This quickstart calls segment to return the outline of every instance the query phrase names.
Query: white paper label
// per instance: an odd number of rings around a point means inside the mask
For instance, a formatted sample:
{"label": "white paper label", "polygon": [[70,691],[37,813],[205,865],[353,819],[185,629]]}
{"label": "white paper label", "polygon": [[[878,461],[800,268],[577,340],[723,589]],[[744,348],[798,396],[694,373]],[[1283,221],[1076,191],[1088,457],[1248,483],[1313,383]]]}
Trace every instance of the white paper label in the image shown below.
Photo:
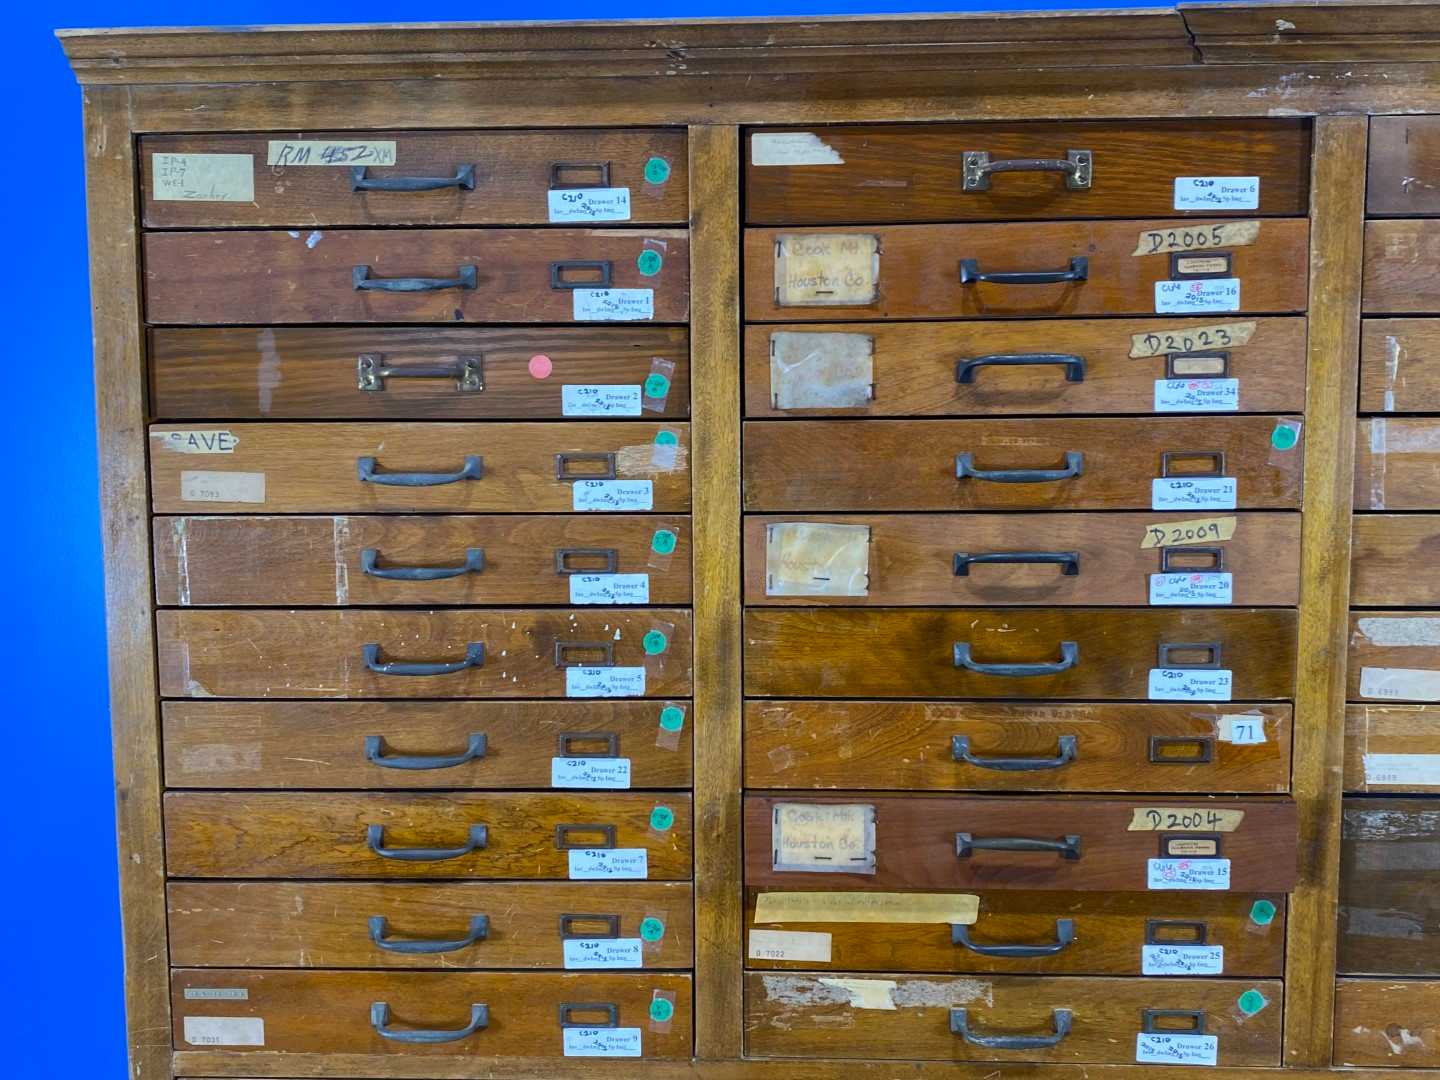
{"label": "white paper label", "polygon": [[1156,281],[1155,286],[1155,312],[1160,313],[1194,314],[1210,312],[1232,312],[1240,310],[1240,280],[1236,278],[1217,278],[1170,281]]}
{"label": "white paper label", "polygon": [[1147,888],[1153,890],[1202,890],[1207,891],[1228,890],[1230,886],[1230,860],[1225,858],[1190,859],[1186,858],[1149,858],[1147,862]]}
{"label": "white paper label", "polygon": [[1223,945],[1173,944],[1142,945],[1142,975],[1167,975],[1186,976],[1223,974]]}
{"label": "white paper label", "polygon": [[754,133],[751,138],[751,165],[758,166],[829,165],[845,164],[843,158],[817,135],[810,132],[782,132],[778,133]]}
{"label": "white paper label", "polygon": [[203,1046],[265,1046],[264,1022],[262,1018],[248,1017],[188,1017],[183,1017],[183,1038],[188,1045]]}
{"label": "white paper label", "polygon": [[630,189],[626,187],[584,188],[553,190],[548,191],[548,213],[550,223],[562,223],[605,221],[628,221],[631,217]]}
{"label": "white paper label", "polygon": [[1174,210],[1226,210],[1259,209],[1259,177],[1176,177],[1174,183]]}
{"label": "white paper label", "polygon": [[637,1027],[587,1028],[562,1028],[564,1057],[641,1057],[641,1029]]}
{"label": "white paper label", "polygon": [[628,789],[631,785],[631,759],[616,757],[592,758],[573,758],[551,757],[551,786],[558,788]]}
{"label": "white paper label", "polygon": [[1183,573],[1150,574],[1149,603],[1153,605],[1227,605],[1232,603],[1232,574],[1228,572],[1183,572]]}
{"label": "white paper label", "polygon": [[1218,1053],[1218,1036],[1193,1033],[1141,1033],[1137,1035],[1136,1063],[1152,1063],[1182,1065],[1216,1066]]}
{"label": "white paper label", "polygon": [[249,154],[179,154],[157,153],[151,157],[152,197],[155,201],[195,201],[254,202],[254,156]]}
{"label": "white paper label", "polygon": [[748,958],[752,959],[830,963],[832,954],[832,934],[823,932],[800,932],[753,929],[749,931]]}
{"label": "white paper label", "polygon": [[1237,477],[1206,477],[1184,478],[1153,478],[1152,485],[1152,510],[1235,509],[1237,505]]}
{"label": "white paper label", "polygon": [[1158,668],[1149,670],[1148,695],[1150,700],[1231,701],[1232,673],[1229,669],[1179,668]]}
{"label": "white paper label", "polygon": [[233,454],[240,441],[239,437],[225,429],[187,429],[183,430],[152,432],[151,437],[157,441],[159,448],[172,452],[203,455],[222,454]]}
{"label": "white paper label", "polygon": [[182,471],[180,477],[180,497],[182,501],[256,503],[265,503],[265,473],[202,471]]}
{"label": "white paper label", "polygon": [[1407,784],[1425,786],[1440,785],[1440,754],[1411,754],[1367,753],[1362,756],[1366,784],[1394,785]]}
{"label": "white paper label", "polygon": [[642,415],[642,389],[639,384],[627,385],[568,385],[562,385],[562,412],[563,416],[638,417]]}
{"label": "white paper label", "polygon": [[570,697],[591,698],[643,696],[645,691],[645,667],[566,667],[566,695]]}
{"label": "white paper label", "polygon": [[583,480],[573,482],[572,509],[577,512],[588,511],[612,512],[617,511],[650,511],[653,507],[653,480]]}
{"label": "white paper label", "polygon": [[1440,701],[1440,670],[1396,668],[1362,667],[1359,694],[1361,698],[1428,701]]}
{"label": "white paper label", "polygon": [[605,880],[609,879],[642,880],[648,878],[648,851],[643,848],[615,848],[611,849],[572,849],[568,851],[568,877],[572,880]]}
{"label": "white paper label", "polygon": [[1266,740],[1264,717],[1258,714],[1228,714],[1220,716],[1219,733],[1220,741],[1238,745],[1264,744]]}
{"label": "white paper label", "polygon": [[266,165],[273,166],[350,166],[361,165],[381,167],[397,164],[396,142],[388,141],[269,140]]}
{"label": "white paper label", "polygon": [[649,604],[649,574],[571,574],[569,580],[570,600],[571,604]]}
{"label": "white paper label", "polygon": [[649,320],[654,318],[654,290],[646,288],[578,289],[572,291],[573,318],[578,321],[626,321]]}
{"label": "white paper label", "polygon": [[1237,411],[1239,407],[1239,378],[1206,378],[1202,379],[1159,379],[1154,382],[1154,411],[1159,412],[1214,412]]}
{"label": "white paper label", "polygon": [[567,939],[562,942],[564,969],[586,970],[643,967],[643,944],[641,938],[601,939],[592,938],[578,939]]}

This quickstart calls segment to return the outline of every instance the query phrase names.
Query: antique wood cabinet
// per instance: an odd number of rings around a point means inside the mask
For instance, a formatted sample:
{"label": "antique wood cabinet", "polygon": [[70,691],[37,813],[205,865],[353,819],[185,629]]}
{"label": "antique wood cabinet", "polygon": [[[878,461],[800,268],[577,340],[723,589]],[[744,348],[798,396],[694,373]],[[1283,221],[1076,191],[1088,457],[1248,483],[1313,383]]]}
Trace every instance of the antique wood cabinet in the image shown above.
{"label": "antique wood cabinet", "polygon": [[60,31],[83,91],[131,1078],[642,1078],[712,1080],[1152,1077],[1163,1070],[1391,1075],[1440,1068],[1440,42],[1434,0],[1228,3],[1118,12],[668,22]]}

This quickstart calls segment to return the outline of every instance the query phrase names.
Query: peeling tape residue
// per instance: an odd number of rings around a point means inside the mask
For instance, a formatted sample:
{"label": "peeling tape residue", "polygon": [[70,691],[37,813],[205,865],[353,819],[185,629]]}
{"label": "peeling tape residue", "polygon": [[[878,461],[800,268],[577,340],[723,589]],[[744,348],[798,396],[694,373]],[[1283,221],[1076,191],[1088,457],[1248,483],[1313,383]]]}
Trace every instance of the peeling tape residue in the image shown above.
{"label": "peeling tape residue", "polygon": [[1370,425],[1370,510],[1385,510],[1385,485],[1387,442],[1387,421],[1382,418],[1372,418]]}
{"label": "peeling tape residue", "polygon": [[1366,617],[1358,620],[1358,633],[1376,646],[1440,646],[1440,618],[1430,617]]}
{"label": "peeling tape residue", "polygon": [[336,517],[332,519],[333,533],[333,555],[335,570],[335,602],[338,607],[348,605],[348,568],[346,557],[350,542],[350,532],[347,517]]}
{"label": "peeling tape residue", "polygon": [[837,989],[847,995],[849,1005],[854,1008],[894,1011],[897,1006],[895,996],[897,984],[894,980],[822,977],[818,980],[821,985]]}
{"label": "peeling tape residue", "polygon": [[271,410],[274,390],[280,386],[282,380],[280,356],[275,346],[275,333],[273,329],[268,328],[260,331],[257,343],[260,356],[260,361],[257,371],[257,389],[259,409],[262,415],[268,416]]}
{"label": "peeling tape residue", "polygon": [[1403,354],[1403,350],[1397,337],[1392,335],[1386,335],[1386,359],[1385,363],[1386,381],[1386,388],[1384,392],[1383,409],[1387,412],[1393,412],[1395,408],[1395,390],[1398,380],[1398,371]]}
{"label": "peeling tape residue", "polygon": [[182,606],[189,606],[191,602],[190,577],[188,563],[188,527],[189,519],[185,517],[176,517],[172,523],[173,537],[176,553],[178,604]]}

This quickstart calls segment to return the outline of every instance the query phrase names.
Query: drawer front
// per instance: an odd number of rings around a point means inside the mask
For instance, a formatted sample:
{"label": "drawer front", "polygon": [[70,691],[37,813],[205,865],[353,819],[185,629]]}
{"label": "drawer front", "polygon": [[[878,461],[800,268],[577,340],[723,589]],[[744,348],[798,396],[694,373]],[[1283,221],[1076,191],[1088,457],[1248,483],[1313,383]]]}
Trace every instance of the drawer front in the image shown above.
{"label": "drawer front", "polygon": [[1362,309],[1368,313],[1440,313],[1440,281],[1434,273],[1435,266],[1440,263],[1440,220],[1430,219],[1369,220],[1365,225]]}
{"label": "drawer front", "polygon": [[[746,975],[746,1048],[751,1056],[779,1058],[869,1058],[889,1060],[1025,1061],[1101,1064],[1133,1064],[1148,1010],[1175,1010],[1187,1015],[1159,1020],[1154,1031],[1201,1031],[1216,1036],[1219,1066],[1276,1066],[1280,1064],[1282,984],[1278,980],[1243,984],[1215,979],[1125,979],[1001,976],[985,979],[891,975],[854,981],[825,974],[753,973]],[[1067,1010],[1070,1028],[1050,1045],[1023,1049],[994,1048],[994,1035],[1056,1037],[1056,1010]],[[1260,1012],[1246,1017],[1237,1004],[1240,993],[1253,989],[1266,1001]],[[956,1023],[964,1023],[969,1038],[951,1032]]]}
{"label": "drawer front", "polygon": [[[544,419],[586,414],[585,386],[626,387],[629,397],[615,397],[609,416],[684,418],[689,412],[688,334],[683,328],[643,326],[521,329],[452,326],[432,329],[365,327],[168,328],[149,331],[152,414],[159,419]],[[665,380],[647,382],[653,374]]]}
{"label": "drawer front", "polygon": [[1440,611],[1416,611],[1401,613],[1377,611],[1352,610],[1350,614],[1350,633],[1347,678],[1347,697],[1357,701],[1440,701]]}
{"label": "drawer front", "polygon": [[[1180,965],[1201,962],[1201,949],[1219,947],[1226,976],[1279,977],[1283,972],[1286,896],[1277,893],[1264,896],[1215,894],[1056,893],[995,890],[979,896],[979,917],[958,936],[950,923],[793,921],[756,921],[757,894],[770,890],[747,890],[747,926],[757,930],[826,935],[830,940],[830,968],[857,971],[947,972],[981,974],[1135,975],[1169,972],[1195,977]],[[767,970],[798,970],[814,964],[750,957],[749,967]],[[906,894],[893,894],[902,905]]]}
{"label": "drawer front", "polygon": [[[175,1048],[334,1054],[381,1054],[402,1056],[562,1057],[565,1044],[560,1017],[562,1007],[584,1004],[569,1017],[573,1022],[629,1029],[610,1038],[638,1038],[642,1058],[687,1059],[691,1056],[691,977],[682,974],[409,972],[181,970],[171,973]],[[249,1046],[186,1037],[187,1018],[208,1017],[263,1020],[263,1043]],[[246,991],[245,1000],[190,1000],[184,991],[217,987]],[[451,1038],[430,1043],[406,1041],[405,1033],[448,1031]],[[659,996],[671,1001],[664,1024],[652,1020],[651,1004]],[[189,1020],[194,1035],[214,1032],[215,1025]],[[244,1024],[222,1026],[221,1032],[245,1031]],[[473,1033],[463,1033],[471,1020],[480,1020]],[[375,1021],[392,1034],[381,1036]]]}
{"label": "drawer front", "polygon": [[[1298,418],[1244,417],[1198,418],[1141,420],[1091,419],[1078,420],[752,421],[745,424],[744,495],[746,509],[757,511],[1036,509],[1147,509],[1153,505],[1154,481],[1164,475],[1181,480],[1225,475],[1237,478],[1236,503],[1240,508],[1295,509],[1300,505],[1302,453],[1298,441],[1282,452],[1271,442],[1278,425],[1298,423]],[[1211,516],[1202,501],[1194,514],[1182,509],[1182,517]],[[1019,473],[1021,480],[996,480],[995,475]]]}
{"label": "drawer front", "polygon": [[[614,596],[617,583],[627,591],[620,595],[643,603],[688,605],[691,599],[688,519],[680,516],[584,515],[264,517],[157,517],[153,522],[156,602],[166,606],[297,605],[304,606],[546,604],[593,603]],[[614,574],[630,576],[616,583]]]}
{"label": "drawer front", "polygon": [[1363,319],[1362,325],[1359,412],[1434,412],[1440,397],[1440,319],[1427,318]]}
{"label": "drawer front", "polygon": [[156,513],[207,512],[279,513],[397,511],[493,512],[565,512],[590,509],[685,511],[690,507],[689,424],[610,422],[553,424],[415,423],[244,424],[224,430],[160,424],[150,428],[152,501]]}
{"label": "drawer front", "polygon": [[1440,470],[1440,418],[1373,418],[1359,420],[1355,453],[1354,507],[1358,510],[1421,510],[1440,509],[1440,486],[1435,482]]}
{"label": "drawer front", "polygon": [[[624,188],[628,194],[629,222],[683,224],[687,218],[687,150],[684,130],[571,130],[526,131],[278,133],[210,135],[146,136],[139,140],[146,228],[242,226],[443,225],[549,224],[550,192],[568,189]],[[254,171],[241,168],[236,180],[242,187],[248,171],[254,199],[222,201],[180,196],[186,185],[169,177],[177,165],[203,170],[207,162],[155,161],[155,155],[250,155]],[[431,190],[393,190],[405,181],[436,180]],[[591,223],[601,226],[614,219],[603,216]]]}
{"label": "drawer front", "polygon": [[[1295,805],[1288,800],[1207,798],[1187,803],[1151,799],[1144,802],[1085,799],[910,796],[841,796],[747,797],[745,801],[745,883],[753,887],[875,889],[989,889],[1147,891],[1147,862],[1205,848],[1208,853],[1193,860],[1229,859],[1232,892],[1287,892],[1295,885],[1297,836]],[[874,808],[874,873],[774,869],[777,840],[771,822],[777,803],[798,802],[803,806],[862,803]],[[1141,818],[1136,809],[1158,809],[1161,823],[1186,815],[1214,824],[1214,811],[1242,811],[1226,831],[1152,831],[1148,824],[1130,828]],[[1052,846],[1043,850],[1024,850],[1025,841],[1039,841]],[[803,834],[786,842],[799,846],[810,838]]]}
{"label": "drawer front", "polygon": [[1440,116],[1376,116],[1370,120],[1367,212],[1377,215],[1440,214]]}
{"label": "drawer front", "polygon": [[1291,708],[1287,705],[1245,706],[1148,703],[1042,706],[855,701],[805,702],[749,701],[745,711],[746,786],[754,788],[849,790],[1175,792],[1281,793],[1289,788]]}
{"label": "drawer front", "polygon": [[[1234,120],[1188,121],[861,125],[750,131],[746,179],[747,221],[758,224],[789,224],[912,221],[916,222],[1169,215],[1174,212],[1176,177],[1259,177],[1259,209],[1236,213],[1304,215],[1308,210],[1309,136],[1305,121]],[[1090,154],[1089,185],[1075,187],[1061,168],[1035,172],[997,173],[966,183],[965,155],[983,153],[991,164],[1017,159],[1063,160],[1075,150]]]}
{"label": "drawer front", "polygon": [[1352,526],[1351,603],[1356,606],[1440,606],[1440,582],[1428,571],[1440,553],[1440,521],[1429,515],[1362,514],[1354,517]]}
{"label": "drawer front", "polygon": [[[1300,519],[1296,513],[1248,513],[1237,515],[1231,540],[1207,544],[1195,538],[1183,515],[1146,514],[916,515],[753,515],[745,520],[745,602],[752,605],[798,605],[881,606],[941,604],[1062,605],[1109,604],[1142,606],[1151,603],[1151,576],[1158,573],[1229,574],[1232,603],[1257,606],[1298,604],[1299,591]],[[1166,535],[1187,538],[1185,545],[1140,547]],[[798,530],[792,526],[806,523],[839,528]],[[1227,529],[1208,529],[1216,537]]]}
{"label": "drawer front", "polygon": [[[1168,253],[1133,255],[1149,235],[1205,231],[1186,221],[1145,220],[1090,223],[1067,222],[874,226],[865,230],[749,229],[745,236],[745,317],[753,321],[1040,316],[1145,315],[1158,311],[1156,282],[1172,280],[1172,259]],[[1301,218],[1262,222],[1254,244],[1224,247],[1218,254],[1208,245],[1187,264],[1208,275],[1214,270],[1240,282],[1238,298],[1206,302],[1197,311],[1283,313],[1303,311],[1307,297],[1308,223]],[[1072,275],[1068,280],[1026,284],[980,280],[972,276],[1017,272]],[[1196,278],[1183,291],[1187,294],[1213,287]],[[806,235],[841,236],[843,240],[803,241]],[[855,252],[877,250],[873,261],[866,263]],[[966,263],[973,263],[971,280],[962,283]],[[1196,314],[1196,307],[1184,307],[1179,313]]]}
{"label": "drawer front", "polygon": [[650,969],[685,968],[693,964],[692,886],[654,882],[578,883],[404,883],[174,882],[167,888],[171,964],[186,967],[371,968],[566,968],[564,940],[629,939],[613,948]]}
{"label": "drawer front", "polygon": [[1435,893],[1436,872],[1440,865],[1440,799],[1349,799],[1344,800],[1341,853],[1338,971],[1343,974],[1440,976],[1440,943],[1433,930],[1440,921],[1440,897]]}
{"label": "drawer front", "polygon": [[686,697],[691,693],[691,614],[685,609],[582,608],[529,610],[239,610],[205,609],[162,610],[155,614],[161,695],[166,697],[303,698]]}
{"label": "drawer front", "polygon": [[[549,788],[558,774],[564,788],[604,777],[609,787],[688,788],[692,775],[691,731],[685,702],[600,701],[542,702],[402,702],[170,701],[162,705],[166,780],[172,788],[376,789],[524,789]],[[597,772],[563,764],[556,775],[553,763],[590,758]],[[679,710],[679,729],[672,731],[676,717],[665,709]]]}
{"label": "drawer front", "polygon": [[1336,983],[1333,1064],[1343,1066],[1389,1066],[1405,1068],[1440,1068],[1440,985],[1440,980],[1338,979]]}
{"label": "drawer front", "polygon": [[[1199,319],[1073,320],[923,324],[832,323],[795,328],[771,325],[749,326],[745,332],[746,412],[751,417],[811,415],[958,416],[1232,411],[1283,412],[1303,410],[1306,366],[1304,320],[1279,318],[1237,319],[1213,316]],[[1238,379],[1238,400],[1225,381]],[[1179,379],[1180,387],[1162,386],[1159,381]]]}
{"label": "drawer front", "polygon": [[[1231,701],[1285,699],[1293,693],[1296,617],[1292,610],[1185,610],[920,608],[910,609],[749,609],[745,615],[746,644],[745,692],[757,697],[1033,698],[1145,700],[1149,695],[1150,670],[1212,664],[1231,673]],[[1202,690],[1192,700],[1215,701]],[[1030,670],[1006,671],[1017,664]]]}
{"label": "drawer front", "polygon": [[[691,875],[690,795],[683,793],[403,794],[397,793],[325,794],[168,792],[164,800],[168,875],[177,878],[398,878],[567,880],[572,850],[643,849],[647,854],[641,880],[687,880]],[[639,857],[575,857],[578,863],[623,861],[629,867],[639,866]],[[670,811],[665,829],[652,826],[652,815],[661,805]]]}
{"label": "drawer front", "polygon": [[1351,705],[1346,706],[1344,784],[1346,792],[1402,793],[1417,792],[1440,794],[1440,706],[1420,705]]}
{"label": "drawer front", "polygon": [[[619,316],[675,323],[688,318],[688,234],[683,230],[620,230],[530,229],[498,230],[405,230],[265,231],[148,233],[144,238],[147,322],[162,324],[515,322],[530,323],[605,321]],[[615,290],[640,290],[648,295],[615,296]],[[448,284],[415,288],[415,279]]]}

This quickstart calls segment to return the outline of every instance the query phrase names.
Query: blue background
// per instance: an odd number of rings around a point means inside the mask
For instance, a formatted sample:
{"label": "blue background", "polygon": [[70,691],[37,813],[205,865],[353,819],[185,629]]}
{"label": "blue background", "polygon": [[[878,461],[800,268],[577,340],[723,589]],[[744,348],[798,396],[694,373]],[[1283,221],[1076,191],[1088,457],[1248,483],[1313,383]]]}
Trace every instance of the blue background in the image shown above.
{"label": "blue background", "polygon": [[[8,19],[10,40],[19,44],[19,70],[10,72],[11,143],[0,177],[4,190],[6,338],[0,357],[0,393],[8,398],[0,431],[0,464],[10,520],[0,544],[5,610],[0,648],[9,676],[7,799],[1,832],[8,887],[0,891],[6,1037],[0,1056],[0,1076],[17,1080],[119,1080],[126,1076],[122,972],[106,671],[84,206],[81,93],[52,34],[53,27],[193,25],[200,9],[186,2],[87,2],[53,6],[22,2]],[[525,19],[664,18],[1141,6],[1112,0],[946,3],[817,0],[622,2],[610,7],[563,0],[531,0],[513,7],[388,0],[287,1],[245,5],[231,14],[247,24]]]}

